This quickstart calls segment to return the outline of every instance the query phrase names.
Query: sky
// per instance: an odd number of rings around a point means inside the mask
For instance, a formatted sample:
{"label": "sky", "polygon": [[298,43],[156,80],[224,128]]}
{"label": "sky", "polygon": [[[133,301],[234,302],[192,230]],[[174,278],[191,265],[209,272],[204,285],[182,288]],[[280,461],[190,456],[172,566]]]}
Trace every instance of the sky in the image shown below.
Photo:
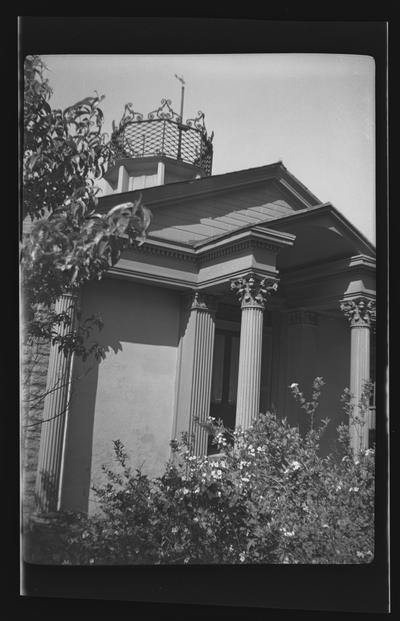
{"label": "sky", "polygon": [[51,107],[64,108],[96,92],[106,96],[101,105],[105,117],[104,130],[110,132],[112,121],[119,122],[126,103],[132,103],[134,110],[145,115],[159,107],[162,98],[171,99],[175,112],[180,112],[181,85],[174,75],[184,76],[185,84],[183,119],[194,118],[201,109],[205,114],[205,122],[208,133],[214,132],[213,175],[266,165],[280,160],[322,203],[330,202],[374,244],[375,237],[375,63],[371,56],[336,54],[287,54],[118,55],[41,55],[49,70],[47,76],[53,91]]}

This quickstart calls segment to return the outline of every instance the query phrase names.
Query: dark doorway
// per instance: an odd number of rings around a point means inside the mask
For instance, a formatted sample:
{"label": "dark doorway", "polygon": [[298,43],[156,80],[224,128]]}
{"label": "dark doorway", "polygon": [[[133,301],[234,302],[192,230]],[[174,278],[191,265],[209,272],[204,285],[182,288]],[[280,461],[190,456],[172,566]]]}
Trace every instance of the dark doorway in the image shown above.
{"label": "dark doorway", "polygon": [[[221,419],[225,427],[234,430],[235,426],[236,405],[238,378],[239,351],[240,337],[238,332],[221,329],[217,329],[215,336],[212,381],[210,415],[217,420]],[[218,450],[216,446],[212,444],[212,438],[209,436],[208,449],[208,454],[216,453]]]}

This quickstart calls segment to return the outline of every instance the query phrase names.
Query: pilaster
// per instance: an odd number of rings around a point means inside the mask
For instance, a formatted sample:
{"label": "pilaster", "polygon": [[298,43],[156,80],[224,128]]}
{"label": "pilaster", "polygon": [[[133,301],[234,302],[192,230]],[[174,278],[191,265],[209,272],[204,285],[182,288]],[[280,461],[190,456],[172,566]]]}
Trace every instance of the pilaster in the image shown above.
{"label": "pilaster", "polygon": [[182,432],[188,432],[194,439],[193,451],[197,455],[206,455],[208,435],[206,430],[198,425],[195,421],[206,422],[209,416],[210,408],[212,369],[215,329],[215,314],[217,306],[216,297],[198,292],[195,292],[183,299],[183,317],[180,348],[180,356],[178,373],[177,406],[174,434],[174,438],[179,440]]}
{"label": "pilaster", "polygon": [[[35,495],[36,499],[37,509],[45,512],[59,510],[59,501],[62,470],[63,450],[70,390],[71,374],[71,355],[65,355],[56,345],[51,345],[50,351],[43,416],[39,453]],[[62,325],[58,327],[58,335],[63,336],[69,332],[74,324],[76,312],[76,296],[69,294],[63,294],[57,301],[55,307],[55,313],[66,313],[70,319],[70,326]]]}

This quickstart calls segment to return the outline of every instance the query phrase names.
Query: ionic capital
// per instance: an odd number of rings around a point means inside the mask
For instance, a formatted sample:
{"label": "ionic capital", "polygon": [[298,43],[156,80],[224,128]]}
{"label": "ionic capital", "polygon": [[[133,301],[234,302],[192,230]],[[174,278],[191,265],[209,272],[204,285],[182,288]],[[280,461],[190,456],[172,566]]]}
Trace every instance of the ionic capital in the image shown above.
{"label": "ionic capital", "polygon": [[251,273],[243,277],[232,281],[231,282],[231,288],[237,295],[242,309],[247,308],[260,308],[264,311],[269,294],[270,295],[278,289],[278,280],[274,278],[259,278],[255,273]]}
{"label": "ionic capital", "polygon": [[339,304],[341,310],[349,320],[351,327],[365,327],[370,328],[375,321],[376,305],[375,300],[369,298],[364,296],[359,296],[359,297],[343,301]]}

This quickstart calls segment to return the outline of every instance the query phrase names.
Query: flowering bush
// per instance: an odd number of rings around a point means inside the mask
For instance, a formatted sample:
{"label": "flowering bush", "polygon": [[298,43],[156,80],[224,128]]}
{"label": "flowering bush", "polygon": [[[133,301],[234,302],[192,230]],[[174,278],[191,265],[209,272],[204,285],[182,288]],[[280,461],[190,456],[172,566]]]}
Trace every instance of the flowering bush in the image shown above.
{"label": "flowering bush", "polygon": [[[319,442],[329,423],[326,419],[318,429],[311,428],[304,436],[273,413],[260,414],[250,429],[231,432],[213,419],[209,419],[207,426],[219,453],[209,457],[193,455],[189,438],[185,435],[181,442],[173,442],[173,457],[162,477],[152,480],[139,471],[131,471],[123,445],[118,441],[114,443],[118,466],[117,470],[105,469],[107,483],[95,491],[103,514],[91,518],[79,517],[66,529],[63,519],[59,520],[56,541],[50,552],[53,562],[94,564],[231,563],[359,563],[372,561],[374,551],[374,450],[368,449],[354,459],[348,444],[348,432],[343,425],[338,429],[338,440],[342,451],[325,457],[319,455]],[[322,379],[317,378],[313,398],[315,406]],[[294,394],[299,386],[292,385]],[[310,405],[308,412],[315,411]]]}

